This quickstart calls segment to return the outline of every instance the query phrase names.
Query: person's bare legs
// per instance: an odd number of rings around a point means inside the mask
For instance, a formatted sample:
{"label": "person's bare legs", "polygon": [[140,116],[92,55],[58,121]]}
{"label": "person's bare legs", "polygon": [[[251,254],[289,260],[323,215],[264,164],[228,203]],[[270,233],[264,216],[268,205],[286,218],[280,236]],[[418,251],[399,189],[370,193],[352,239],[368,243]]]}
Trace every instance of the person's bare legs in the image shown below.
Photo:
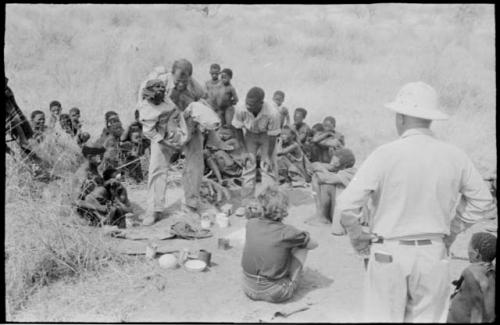
{"label": "person's bare legs", "polygon": [[292,249],[292,260],[290,264],[289,269],[290,278],[292,281],[296,281],[300,275],[304,267],[307,256],[307,254],[309,250],[304,248],[296,248]]}

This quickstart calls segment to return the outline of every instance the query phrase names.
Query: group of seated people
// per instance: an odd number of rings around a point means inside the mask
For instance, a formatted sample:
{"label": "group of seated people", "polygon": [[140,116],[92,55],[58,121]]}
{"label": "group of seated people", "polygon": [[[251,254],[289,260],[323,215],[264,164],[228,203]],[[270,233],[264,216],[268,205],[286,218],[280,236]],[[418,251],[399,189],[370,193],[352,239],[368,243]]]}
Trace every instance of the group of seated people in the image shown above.
{"label": "group of seated people", "polygon": [[[338,185],[346,186],[352,176],[355,159],[351,151],[345,147],[344,136],[336,130],[336,119],[331,116],[325,117],[322,123],[317,123],[310,127],[305,121],[308,111],[300,107],[295,109],[292,122],[287,107],[283,105],[286,93],[278,89],[272,96],[273,105],[279,114],[281,131],[276,151],[277,156],[278,180],[280,184],[288,183],[295,187],[305,187],[310,182],[316,194],[319,222],[324,223],[332,222],[335,200],[335,190]],[[231,69],[221,69],[219,64],[214,63],[210,67],[209,73],[211,78],[204,83],[205,102],[218,114],[221,123],[218,129],[204,134],[203,156],[205,165],[204,175],[226,187],[232,188],[240,186],[242,173],[248,160],[248,155],[237,139],[232,122],[238,100],[237,92],[231,84],[233,73]],[[105,112],[105,125],[99,138],[95,143],[104,148],[102,160],[99,166],[100,173],[108,169],[119,170],[122,175],[138,183],[143,182],[145,172],[139,159],[148,154],[150,140],[145,137],[138,110],[135,110],[135,121],[124,130],[118,113],[114,111]],[[47,127],[45,123],[45,114],[41,111],[37,110],[32,113],[31,120],[37,141],[42,141],[45,132],[50,129],[59,129],[73,137],[81,148],[85,146],[90,137],[89,133],[82,131],[82,123],[80,119],[80,110],[74,106],[67,114],[62,112],[62,104],[57,101],[52,101],[49,106],[50,115]],[[180,150],[171,157],[173,163],[183,155]],[[181,104],[183,98],[177,98],[176,103]],[[261,160],[257,155],[257,168]],[[166,72],[158,70],[157,75]],[[176,94],[174,89],[172,97]]]}
{"label": "group of seated people", "polygon": [[[138,183],[143,182],[144,175],[139,158],[145,155],[150,141],[144,137],[142,133],[142,125],[139,121],[137,111],[135,115],[135,121],[129,125],[127,129],[123,128],[118,113],[111,111],[105,112],[105,126],[99,138],[97,139],[96,144],[103,147],[104,151],[102,164],[100,166],[101,171],[110,168],[123,169],[124,173],[133,180]],[[43,141],[46,133],[52,131],[68,135],[75,140],[78,145],[83,148],[88,142],[90,138],[90,133],[82,131],[82,126],[80,109],[76,107],[71,108],[68,114],[62,112],[62,104],[58,101],[52,101],[49,106],[50,115],[48,125],[46,125],[45,113],[40,110],[33,111],[31,115],[31,122],[34,133],[33,137],[39,144]]]}

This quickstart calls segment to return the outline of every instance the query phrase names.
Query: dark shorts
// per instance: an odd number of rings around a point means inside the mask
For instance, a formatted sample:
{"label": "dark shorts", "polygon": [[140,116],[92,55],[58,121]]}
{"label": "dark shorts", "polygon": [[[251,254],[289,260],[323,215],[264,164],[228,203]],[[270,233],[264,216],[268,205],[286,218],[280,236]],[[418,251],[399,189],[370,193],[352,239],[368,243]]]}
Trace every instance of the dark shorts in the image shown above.
{"label": "dark shorts", "polygon": [[253,300],[262,300],[275,303],[283,302],[290,299],[295,292],[298,286],[298,281],[293,281],[287,277],[277,280],[272,281],[260,276],[251,275],[244,272],[242,288],[246,295]]}

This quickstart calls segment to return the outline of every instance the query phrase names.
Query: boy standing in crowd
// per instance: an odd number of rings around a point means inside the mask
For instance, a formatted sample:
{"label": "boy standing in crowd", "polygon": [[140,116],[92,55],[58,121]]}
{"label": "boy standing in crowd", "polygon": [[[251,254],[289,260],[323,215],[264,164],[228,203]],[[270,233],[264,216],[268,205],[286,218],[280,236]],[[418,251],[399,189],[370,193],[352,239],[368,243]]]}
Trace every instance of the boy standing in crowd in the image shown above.
{"label": "boy standing in crowd", "polygon": [[273,97],[272,99],[275,105],[278,110],[280,117],[280,128],[282,128],[285,126],[290,124],[290,119],[289,112],[287,107],[283,106],[283,103],[285,99],[285,94],[282,90],[278,90],[274,92]]}

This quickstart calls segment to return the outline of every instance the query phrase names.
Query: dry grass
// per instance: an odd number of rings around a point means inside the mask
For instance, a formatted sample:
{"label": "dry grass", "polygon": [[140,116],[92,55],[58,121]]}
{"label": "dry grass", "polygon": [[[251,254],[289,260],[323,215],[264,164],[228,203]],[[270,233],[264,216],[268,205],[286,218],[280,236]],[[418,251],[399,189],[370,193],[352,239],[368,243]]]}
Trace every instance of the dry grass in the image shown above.
{"label": "dry grass", "polygon": [[90,272],[99,270],[111,264],[120,263],[124,261],[106,242],[101,233],[87,227],[73,212],[70,205],[70,199],[74,190],[73,179],[68,175],[48,185],[35,181],[25,166],[21,163],[15,163],[8,155],[6,162],[5,250],[6,298],[8,319],[21,308],[30,296],[40,288],[57,280],[72,277],[78,277]]}

